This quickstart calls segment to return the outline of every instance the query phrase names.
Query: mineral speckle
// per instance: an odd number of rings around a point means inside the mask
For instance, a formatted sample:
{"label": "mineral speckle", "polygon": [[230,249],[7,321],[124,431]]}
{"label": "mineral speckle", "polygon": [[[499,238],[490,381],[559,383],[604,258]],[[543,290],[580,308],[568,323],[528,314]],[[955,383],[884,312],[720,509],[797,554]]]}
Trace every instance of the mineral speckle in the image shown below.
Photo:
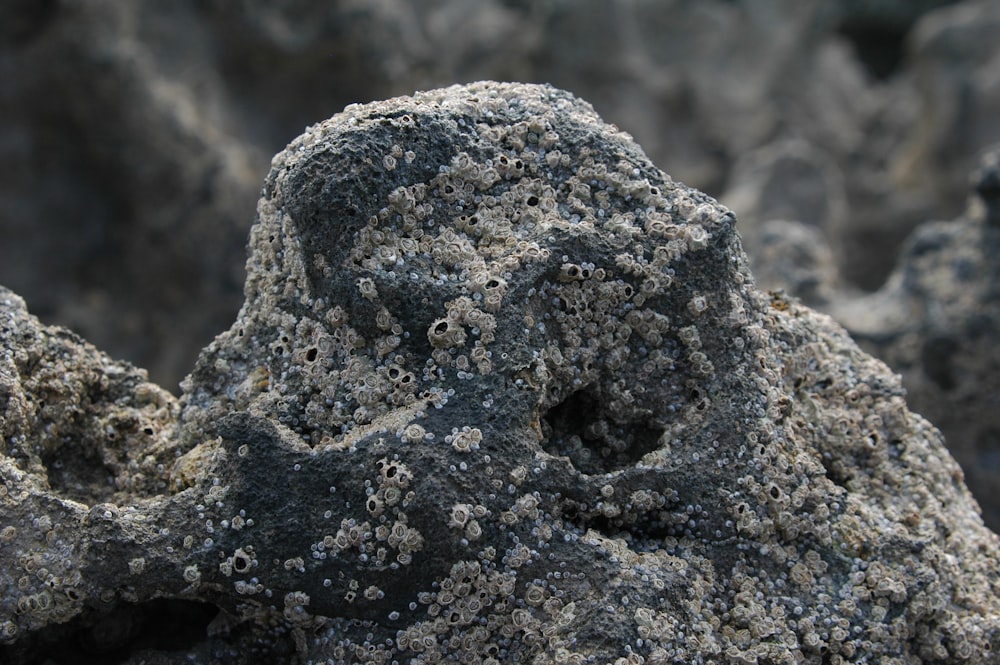
{"label": "mineral speckle", "polygon": [[[602,122],[589,105],[551,87],[485,82],[355,107],[311,128],[272,160],[251,237],[245,304],[236,322],[204,351],[186,382],[177,419],[168,399],[162,407],[176,427],[162,443],[175,457],[136,492],[63,501],[44,469],[5,446],[0,614],[7,641],[85,611],[84,597],[59,599],[59,616],[43,614],[35,556],[67,552],[60,571],[107,604],[170,598],[208,602],[223,609],[233,632],[211,638],[256,653],[294,649],[303,663],[834,663],[999,662],[992,645],[1000,644],[1000,542],[983,524],[938,431],[907,409],[897,376],[861,351],[832,320],[753,285],[729,209],[659,172],[628,136]],[[15,337],[38,326],[16,304],[17,322],[4,328],[7,353],[59,354],[52,342]],[[33,447],[42,435],[12,418],[23,398],[5,406],[5,440],[22,433]],[[99,401],[139,409],[116,395],[111,367]],[[73,554],[73,545],[100,545],[100,562]]]}

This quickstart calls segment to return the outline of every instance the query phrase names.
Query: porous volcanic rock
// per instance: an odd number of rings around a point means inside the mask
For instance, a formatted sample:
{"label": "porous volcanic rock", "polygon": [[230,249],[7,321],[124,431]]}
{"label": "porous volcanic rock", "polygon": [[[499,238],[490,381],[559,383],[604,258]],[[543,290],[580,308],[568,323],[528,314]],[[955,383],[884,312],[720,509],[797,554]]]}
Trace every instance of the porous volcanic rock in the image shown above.
{"label": "porous volcanic rock", "polygon": [[[629,136],[602,122],[589,105],[552,87],[484,82],[351,108],[308,130],[273,160],[251,236],[245,304],[236,322],[206,349],[185,384],[173,447],[181,456],[162,470],[170,491],[120,504],[73,502],[6,448],[3,457],[4,503],[0,613],[8,640],[103,605],[191,600],[221,608],[227,620],[212,622],[214,651],[174,650],[163,662],[243,662],[296,650],[302,662],[651,663],[999,662],[992,645],[1000,644],[1000,542],[984,524],[938,431],[907,409],[898,377],[862,351],[832,319],[755,288],[729,210],[658,171]],[[62,553],[59,571],[43,580],[33,557]]]}

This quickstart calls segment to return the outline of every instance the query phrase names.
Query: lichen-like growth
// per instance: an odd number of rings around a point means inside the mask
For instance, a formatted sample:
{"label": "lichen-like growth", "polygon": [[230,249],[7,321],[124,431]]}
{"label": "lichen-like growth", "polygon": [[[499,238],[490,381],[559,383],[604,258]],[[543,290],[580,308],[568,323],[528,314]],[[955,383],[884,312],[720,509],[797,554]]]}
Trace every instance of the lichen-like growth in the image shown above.
{"label": "lichen-like growth", "polygon": [[[906,409],[896,376],[864,354],[829,319],[753,287],[729,210],[658,171],[628,136],[602,123],[587,104],[549,86],[479,83],[352,108],[310,129],[273,160],[252,234],[245,305],[235,325],[206,349],[185,385],[176,444],[185,453],[167,471],[173,492],[140,507],[91,509],[89,528],[109,533],[129,580],[108,582],[109,563],[84,568],[94,593],[144,598],[166,595],[212,602],[278,640],[287,633],[306,662],[645,663],[740,662],[996,662],[990,650],[1000,639],[996,537],[984,528],[937,431]],[[141,510],[155,529],[141,537],[121,528],[128,510]],[[12,619],[19,631],[46,624],[31,611]],[[2,577],[3,598],[25,596]]]}

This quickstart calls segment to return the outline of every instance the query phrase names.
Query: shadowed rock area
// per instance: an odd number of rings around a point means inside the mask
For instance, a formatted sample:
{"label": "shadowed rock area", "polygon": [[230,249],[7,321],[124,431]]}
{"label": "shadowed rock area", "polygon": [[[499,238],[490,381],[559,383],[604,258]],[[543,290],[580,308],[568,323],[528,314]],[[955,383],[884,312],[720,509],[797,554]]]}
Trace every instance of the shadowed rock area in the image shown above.
{"label": "shadowed rock area", "polygon": [[[362,662],[583,663],[997,663],[1000,640],[1000,541],[986,528],[938,431],[906,407],[898,376],[862,351],[832,319],[755,287],[729,210],[657,169],[628,135],[602,122],[588,104],[552,87],[486,82],[353,107],[311,128],[273,159],[251,234],[244,305],[235,323],[203,351],[178,401],[146,382],[142,371],[109,360],[77,337],[39,325],[9,291],[0,296],[2,423],[0,559],[0,656],[15,664],[41,661],[74,640],[130,663]],[[146,626],[178,624],[176,644],[156,643]]]}

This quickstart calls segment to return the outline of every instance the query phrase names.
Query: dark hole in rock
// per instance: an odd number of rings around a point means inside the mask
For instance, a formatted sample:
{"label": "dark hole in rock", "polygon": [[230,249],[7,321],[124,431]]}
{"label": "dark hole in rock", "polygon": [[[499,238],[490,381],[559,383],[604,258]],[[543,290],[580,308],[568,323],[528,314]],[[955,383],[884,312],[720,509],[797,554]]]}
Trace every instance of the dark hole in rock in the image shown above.
{"label": "dark hole in rock", "polygon": [[59,9],[59,0],[13,0],[4,11],[4,23],[0,29],[0,44],[7,43],[17,46],[24,46],[40,36],[56,17]]}
{"label": "dark hole in rock", "polygon": [[543,434],[543,448],[552,455],[567,457],[574,466],[584,474],[593,475],[608,473],[635,465],[644,455],[656,449],[663,430],[650,427],[642,422],[621,420],[605,409],[606,404],[597,391],[585,389],[571,394],[560,403],[551,408],[541,419]]}
{"label": "dark hole in rock", "polygon": [[924,372],[941,389],[946,391],[954,389],[957,384],[953,369],[953,357],[959,349],[958,343],[952,338],[945,336],[932,336],[925,341],[921,350],[921,356]]}
{"label": "dark hole in rock", "polygon": [[46,468],[49,485],[53,492],[63,497],[89,505],[110,501],[115,491],[115,473],[103,463],[96,450],[90,449],[74,441],[42,455],[42,461]]}
{"label": "dark hole in rock", "polygon": [[691,518],[676,499],[660,498],[664,499],[649,507],[628,509],[614,516],[605,515],[599,505],[581,504],[571,499],[563,500],[558,507],[558,514],[565,522],[574,526],[582,533],[588,530],[594,530],[608,537],[615,538],[624,538],[633,548],[644,549],[657,549],[665,537],[679,537],[691,534],[687,524]]}
{"label": "dark hole in rock", "polygon": [[839,28],[839,32],[852,46],[856,55],[871,76],[877,80],[886,80],[893,76],[900,68],[905,52],[905,43],[909,26],[867,21],[845,21]]}
{"label": "dark hole in rock", "polygon": [[26,635],[15,643],[0,647],[0,662],[10,665],[31,665],[43,663],[51,665],[112,665],[128,661],[137,652],[150,650],[176,652],[185,651],[205,640],[209,623],[218,615],[218,608],[208,603],[169,599],[158,599],[147,603],[135,604],[122,603],[109,610],[91,610],[64,624],[54,624]]}
{"label": "dark hole in rock", "polygon": [[848,471],[848,467],[828,454],[824,454],[821,458],[821,462],[825,470],[828,479],[837,485],[844,488],[848,488],[848,483],[852,478]]}

